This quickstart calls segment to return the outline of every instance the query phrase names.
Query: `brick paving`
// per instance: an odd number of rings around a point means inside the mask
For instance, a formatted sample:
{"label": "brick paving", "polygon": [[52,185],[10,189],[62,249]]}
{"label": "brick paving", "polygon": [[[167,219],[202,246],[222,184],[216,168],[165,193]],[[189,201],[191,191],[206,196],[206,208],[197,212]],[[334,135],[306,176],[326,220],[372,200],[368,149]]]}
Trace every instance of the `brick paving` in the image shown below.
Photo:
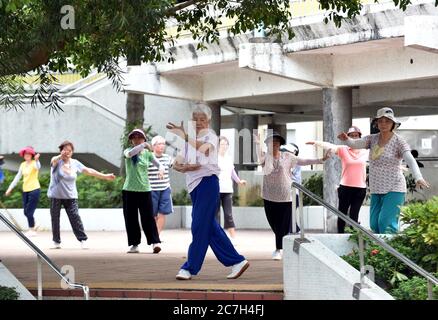
{"label": "brick paving", "polygon": [[[127,254],[127,241],[125,232],[88,232],[90,249],[83,250],[71,231],[62,233],[62,250],[51,249],[51,232],[41,232],[35,237],[31,238],[50,259],[60,267],[71,264],[74,268],[76,282],[83,283],[90,287],[90,295],[95,297],[177,299],[278,299],[282,297],[283,285],[283,266],[281,262],[270,260],[274,245],[274,234],[267,230],[237,230],[236,249],[250,261],[251,266],[239,279],[231,280],[225,278],[231,269],[222,266],[209,249],[201,272],[190,281],[177,281],[175,275],[186,258],[187,250],[191,240],[190,231],[185,229],[164,230],[161,236],[162,242],[162,252],[153,255],[151,246],[147,246],[143,235],[140,254]],[[30,290],[36,289],[36,255],[20,239],[10,232],[0,232],[0,260]],[[77,290],[60,290],[60,282],[56,274],[45,264],[43,270],[43,281],[44,295],[75,296],[82,294]]]}

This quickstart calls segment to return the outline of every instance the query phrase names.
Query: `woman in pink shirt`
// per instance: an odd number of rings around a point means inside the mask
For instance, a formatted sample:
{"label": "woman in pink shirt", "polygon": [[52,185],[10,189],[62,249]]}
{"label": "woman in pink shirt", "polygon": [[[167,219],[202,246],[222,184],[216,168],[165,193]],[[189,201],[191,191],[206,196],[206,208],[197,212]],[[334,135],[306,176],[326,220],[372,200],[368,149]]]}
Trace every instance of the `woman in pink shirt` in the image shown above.
{"label": "woman in pink shirt", "polygon": [[[334,145],[326,142],[312,141],[306,144],[312,144],[329,150],[330,154],[335,154],[340,158],[342,165],[342,172],[341,181],[338,190],[338,197],[339,201],[338,208],[343,214],[350,216],[350,218],[356,222],[358,221],[359,212],[366,194],[366,163],[368,156],[368,151],[364,149],[353,149],[344,145]],[[350,138],[355,139],[361,138],[361,132],[359,128],[353,125],[348,131],[347,134]],[[345,227],[345,221],[339,218],[338,219],[338,233],[344,233]]]}

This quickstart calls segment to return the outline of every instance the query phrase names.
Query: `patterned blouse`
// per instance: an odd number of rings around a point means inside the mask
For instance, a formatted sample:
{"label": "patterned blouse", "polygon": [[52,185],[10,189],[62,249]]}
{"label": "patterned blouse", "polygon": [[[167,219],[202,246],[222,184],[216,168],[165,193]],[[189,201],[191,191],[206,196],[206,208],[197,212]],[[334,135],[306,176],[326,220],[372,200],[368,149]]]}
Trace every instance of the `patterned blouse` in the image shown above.
{"label": "patterned blouse", "polygon": [[274,202],[292,202],[292,192],[291,188],[292,184],[292,177],[291,170],[297,165],[302,165],[320,164],[323,162],[319,159],[301,159],[290,153],[281,152],[280,156],[277,160],[270,154],[266,154],[262,164],[263,168],[263,182],[261,195],[263,199]]}
{"label": "patterned blouse", "polygon": [[384,147],[378,146],[379,134],[374,134],[364,137],[366,144],[366,148],[370,149],[369,158],[369,178],[370,192],[376,194],[385,194],[389,192],[401,192],[406,193],[406,181],[403,173],[401,167],[404,152],[410,151],[410,147],[406,141],[400,136],[394,133],[394,134]]}

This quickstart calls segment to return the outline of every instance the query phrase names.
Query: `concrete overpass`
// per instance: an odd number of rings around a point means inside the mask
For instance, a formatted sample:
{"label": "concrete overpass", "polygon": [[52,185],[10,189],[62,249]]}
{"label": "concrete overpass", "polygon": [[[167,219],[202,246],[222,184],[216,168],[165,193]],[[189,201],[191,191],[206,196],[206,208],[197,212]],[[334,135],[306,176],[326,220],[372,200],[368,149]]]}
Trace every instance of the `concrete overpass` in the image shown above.
{"label": "concrete overpass", "polygon": [[[383,106],[392,106],[398,116],[431,115],[438,114],[438,11],[434,0],[413,2],[405,11],[396,8],[392,0],[365,6],[361,15],[343,22],[340,28],[324,23],[324,13],[301,17],[293,21],[295,37],[291,40],[284,39],[282,43],[276,43],[264,38],[255,38],[251,35],[225,36],[216,44],[208,45],[205,51],[195,51],[196,43],[186,40],[172,50],[176,63],[159,63],[154,65],[128,66],[129,74],[125,91],[188,100],[201,100],[209,103],[215,114],[221,107],[238,113],[215,119],[213,127],[252,128],[265,124],[282,131],[288,122],[323,120],[323,139],[334,143],[338,133],[351,125],[352,118],[372,117],[377,109]],[[339,183],[340,162],[332,158],[324,166],[324,198],[333,204],[337,201],[336,189],[328,187]]]}

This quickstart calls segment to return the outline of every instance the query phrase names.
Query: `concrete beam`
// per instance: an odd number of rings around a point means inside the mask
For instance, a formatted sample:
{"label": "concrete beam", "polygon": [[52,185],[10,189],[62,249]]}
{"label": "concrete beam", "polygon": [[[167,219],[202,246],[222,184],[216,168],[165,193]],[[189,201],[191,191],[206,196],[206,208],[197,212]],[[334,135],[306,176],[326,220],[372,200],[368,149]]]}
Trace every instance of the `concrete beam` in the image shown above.
{"label": "concrete beam", "polygon": [[249,97],[270,94],[311,91],[319,88],[302,82],[299,82],[284,78],[279,78],[278,76],[250,70],[243,69],[228,70],[208,73],[203,75],[203,101],[226,100],[236,98]]}
{"label": "concrete beam", "polygon": [[130,66],[124,80],[124,91],[128,92],[141,93],[188,100],[202,100],[203,94],[202,76],[181,74],[161,75],[157,72],[155,66]]}
{"label": "concrete beam", "polygon": [[431,98],[438,97],[438,88],[421,88],[407,87],[402,84],[398,87],[380,86],[369,86],[361,87],[358,91],[358,100],[356,102],[358,106],[364,105],[388,103],[394,103],[408,100],[417,99]]}
{"label": "concrete beam", "polygon": [[377,84],[394,82],[399,81],[408,81],[434,78],[438,78],[438,55],[432,53],[409,48],[399,47],[401,48],[389,48],[385,50],[370,51],[365,54],[337,55],[333,56],[333,71],[334,75],[333,82],[334,87],[352,86]]}
{"label": "concrete beam", "polygon": [[328,86],[332,86],[332,78],[331,57],[328,55],[285,55],[280,44],[272,43],[248,43],[240,45],[239,58],[239,67],[270,74],[289,79],[321,87]]}
{"label": "concrete beam", "polygon": [[434,53],[438,53],[438,16],[415,15],[411,16],[408,16],[404,18],[405,33],[404,44],[406,47],[410,47]]}

